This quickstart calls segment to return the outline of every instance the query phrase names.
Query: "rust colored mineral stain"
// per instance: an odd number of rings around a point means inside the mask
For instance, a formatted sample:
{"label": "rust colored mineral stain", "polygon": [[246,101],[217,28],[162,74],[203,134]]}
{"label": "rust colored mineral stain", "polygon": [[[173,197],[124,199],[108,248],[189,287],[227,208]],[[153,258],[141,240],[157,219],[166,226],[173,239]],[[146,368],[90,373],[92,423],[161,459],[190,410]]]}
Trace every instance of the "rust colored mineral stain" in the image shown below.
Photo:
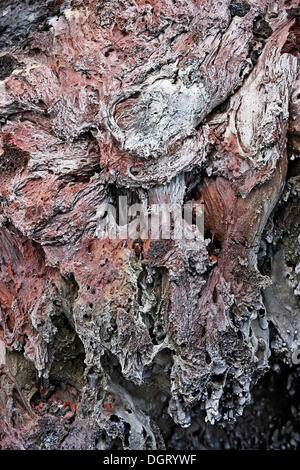
{"label": "rust colored mineral stain", "polygon": [[288,17],[292,21],[287,39],[281,50],[281,53],[287,53],[292,54],[297,57],[300,51],[300,7],[292,9],[287,11]]}
{"label": "rust colored mineral stain", "polygon": [[135,240],[132,245],[133,248],[136,255],[139,256],[142,254],[143,250],[143,241],[139,239],[140,240]]}

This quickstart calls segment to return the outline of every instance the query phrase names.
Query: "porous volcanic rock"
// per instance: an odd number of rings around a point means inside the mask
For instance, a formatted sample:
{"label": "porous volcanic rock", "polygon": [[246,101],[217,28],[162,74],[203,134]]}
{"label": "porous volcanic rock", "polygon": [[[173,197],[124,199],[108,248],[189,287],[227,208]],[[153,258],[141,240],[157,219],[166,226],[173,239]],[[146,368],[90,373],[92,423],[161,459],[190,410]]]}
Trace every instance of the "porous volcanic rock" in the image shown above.
{"label": "porous volcanic rock", "polygon": [[[300,414],[299,391],[300,335],[300,170],[300,17],[298,1],[270,0],[218,0],[0,0],[0,449],[131,449],[298,448],[300,437],[296,424]],[[98,236],[99,208],[115,202],[120,194],[133,203],[204,205],[205,239],[111,239]],[[282,408],[274,406],[280,396]]]}

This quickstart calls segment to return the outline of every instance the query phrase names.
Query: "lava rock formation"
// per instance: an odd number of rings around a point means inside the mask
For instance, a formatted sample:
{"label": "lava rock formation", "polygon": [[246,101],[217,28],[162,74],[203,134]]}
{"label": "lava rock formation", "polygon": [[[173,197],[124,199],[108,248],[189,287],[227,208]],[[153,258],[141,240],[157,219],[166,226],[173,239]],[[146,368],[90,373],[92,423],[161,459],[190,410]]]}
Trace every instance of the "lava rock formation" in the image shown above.
{"label": "lava rock formation", "polygon": [[[299,419],[300,297],[300,13],[298,1],[270,0],[218,0],[0,0],[0,449],[296,449],[300,442]],[[96,237],[100,205],[114,202],[121,193],[133,203],[204,204],[205,236],[203,240],[114,240]]]}

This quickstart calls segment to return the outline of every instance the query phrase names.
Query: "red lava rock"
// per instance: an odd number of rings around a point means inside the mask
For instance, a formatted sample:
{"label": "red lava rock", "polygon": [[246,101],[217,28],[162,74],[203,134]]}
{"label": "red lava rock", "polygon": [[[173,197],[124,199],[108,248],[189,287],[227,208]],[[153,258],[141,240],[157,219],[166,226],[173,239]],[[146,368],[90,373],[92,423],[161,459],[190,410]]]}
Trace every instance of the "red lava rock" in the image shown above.
{"label": "red lava rock", "polygon": [[142,253],[143,249],[143,245],[142,241],[136,241],[133,243],[133,247],[135,252],[138,256]]}
{"label": "red lava rock", "polygon": [[72,412],[75,413],[76,413],[77,408],[78,404],[76,403],[71,403],[70,407]]}
{"label": "red lava rock", "polygon": [[64,415],[64,417],[66,420],[72,420],[70,419],[74,418],[75,414],[73,411],[70,411],[68,412]]}

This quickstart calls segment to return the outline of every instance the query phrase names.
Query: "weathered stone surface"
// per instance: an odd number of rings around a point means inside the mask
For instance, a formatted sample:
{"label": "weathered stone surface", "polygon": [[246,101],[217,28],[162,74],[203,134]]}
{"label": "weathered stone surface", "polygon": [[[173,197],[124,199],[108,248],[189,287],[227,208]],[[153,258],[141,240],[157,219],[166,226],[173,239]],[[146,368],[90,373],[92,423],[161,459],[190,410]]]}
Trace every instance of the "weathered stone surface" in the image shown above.
{"label": "weathered stone surface", "polygon": [[[280,360],[288,368],[299,364],[300,333],[299,184],[300,115],[299,22],[298,1],[271,1],[127,0],[52,1],[0,2],[0,257],[0,414],[0,448],[31,449],[163,449],[165,445],[180,448],[244,447],[248,435],[241,430],[250,417],[241,418],[257,381]],[[96,238],[100,204],[113,202],[120,193],[134,202],[183,204],[188,201],[205,206],[205,240],[113,240]],[[297,448],[300,439],[292,430],[264,444],[271,447]],[[240,439],[232,440],[220,436],[219,422],[227,428],[238,417]],[[195,426],[207,433],[204,441],[193,439],[190,433]],[[293,368],[289,373],[295,385],[297,376]]]}

